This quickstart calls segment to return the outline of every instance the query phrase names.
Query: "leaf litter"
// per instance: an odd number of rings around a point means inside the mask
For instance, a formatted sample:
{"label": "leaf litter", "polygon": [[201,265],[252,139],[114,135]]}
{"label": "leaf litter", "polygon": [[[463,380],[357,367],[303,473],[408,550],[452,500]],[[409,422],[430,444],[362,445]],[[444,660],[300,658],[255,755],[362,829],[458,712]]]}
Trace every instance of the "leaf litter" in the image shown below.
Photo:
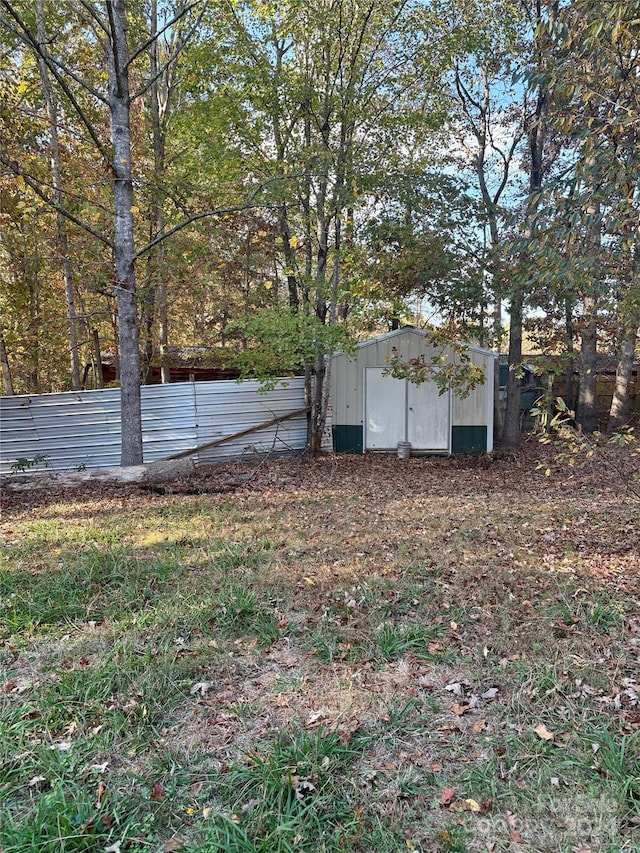
{"label": "leaf litter", "polygon": [[[256,470],[244,462],[199,469],[188,482],[173,484],[170,495],[111,485],[61,492],[9,494],[3,498],[8,541],[20,540],[20,527],[35,517],[80,525],[116,517],[145,528],[146,518],[163,511],[168,520],[184,506],[198,518],[227,512],[231,520],[224,534],[234,542],[270,542],[265,564],[252,569],[240,559],[236,572],[267,595],[270,588],[278,600],[278,638],[265,647],[242,635],[230,646],[216,636],[212,663],[200,663],[185,688],[185,701],[167,717],[157,748],[209,755],[209,767],[221,774],[256,746],[287,730],[334,731],[346,743],[362,730],[375,737],[352,770],[354,785],[382,816],[411,823],[412,849],[435,849],[436,831],[421,826],[420,811],[438,806],[482,842],[479,816],[491,816],[506,842],[521,844],[541,816],[518,801],[513,792],[538,784],[526,767],[530,731],[540,743],[568,749],[592,716],[629,738],[639,727],[637,671],[640,654],[640,563],[636,509],[621,489],[594,470],[577,471],[569,482],[561,468],[547,477],[534,466],[544,449],[527,443],[519,456],[398,460],[393,457],[323,457],[309,464],[301,459],[269,460]],[[425,640],[425,658],[402,646],[408,625],[437,627],[438,637]],[[486,790],[471,781],[473,768],[496,766],[494,782]],[[382,624],[398,647],[383,658],[373,639]],[[195,654],[201,641],[197,635],[174,638],[178,654]],[[502,784],[508,809],[497,810],[488,789]],[[547,789],[561,792],[562,772],[546,774]],[[21,701],[15,675],[4,683],[12,701]],[[193,566],[193,583],[206,583],[207,567]],[[165,800],[165,788],[157,781],[148,797]],[[220,532],[205,527],[199,545]],[[90,620],[98,634],[108,627],[98,620]],[[200,812],[209,820],[212,806],[205,805]],[[25,654],[17,655],[21,667],[28,669]],[[438,787],[429,788],[432,773]]]}

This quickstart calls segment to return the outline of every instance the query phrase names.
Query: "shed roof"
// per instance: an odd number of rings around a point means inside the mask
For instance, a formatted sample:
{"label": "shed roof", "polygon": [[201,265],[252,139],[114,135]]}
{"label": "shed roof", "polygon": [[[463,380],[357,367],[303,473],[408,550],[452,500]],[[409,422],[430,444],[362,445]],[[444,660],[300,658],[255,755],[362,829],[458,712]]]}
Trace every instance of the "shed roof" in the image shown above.
{"label": "shed roof", "polygon": [[[425,339],[428,337],[428,333],[421,329],[416,328],[412,326],[404,326],[399,329],[371,338],[358,344],[356,349],[364,348],[384,341],[389,340],[409,334],[421,337]],[[469,350],[488,356],[498,357],[496,352],[490,349],[467,343],[466,345]],[[334,355],[344,355],[343,351],[338,351]]]}

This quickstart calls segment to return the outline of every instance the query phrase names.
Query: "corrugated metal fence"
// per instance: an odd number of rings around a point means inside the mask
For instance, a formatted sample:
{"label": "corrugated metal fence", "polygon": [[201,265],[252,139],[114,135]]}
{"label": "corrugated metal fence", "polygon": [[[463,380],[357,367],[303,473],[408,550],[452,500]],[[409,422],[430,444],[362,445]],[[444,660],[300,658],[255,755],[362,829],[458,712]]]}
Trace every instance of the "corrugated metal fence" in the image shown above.
{"label": "corrugated metal fence", "polygon": [[[42,457],[38,464],[25,470],[69,471],[117,466],[120,462],[120,390],[110,389],[25,396],[0,397],[0,473],[7,474]],[[222,381],[143,386],[141,390],[144,462],[155,461],[215,441],[304,408],[304,379],[294,378],[280,381],[274,390],[262,392],[258,381]],[[296,417],[194,454],[195,464],[206,464],[249,454],[294,452],[303,449],[306,441],[306,417],[302,414]]]}

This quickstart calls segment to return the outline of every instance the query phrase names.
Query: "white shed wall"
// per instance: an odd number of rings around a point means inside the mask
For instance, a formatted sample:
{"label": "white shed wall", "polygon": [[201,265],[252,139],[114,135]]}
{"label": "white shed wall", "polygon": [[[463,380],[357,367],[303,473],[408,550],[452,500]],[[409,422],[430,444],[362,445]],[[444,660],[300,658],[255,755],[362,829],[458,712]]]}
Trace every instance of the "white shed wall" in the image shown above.
{"label": "white shed wall", "polygon": [[480,350],[469,349],[469,355],[472,362],[483,369],[486,377],[485,383],[476,387],[467,397],[463,399],[452,394],[452,424],[456,426],[476,426],[489,424],[489,417],[492,426],[493,420],[493,403],[494,369],[493,365],[495,358],[494,354],[489,355]]}
{"label": "white shed wall", "polygon": [[[351,355],[340,353],[335,356],[332,367],[333,423],[358,426],[363,423],[363,376],[365,367],[386,366],[391,358],[393,349],[397,349],[404,361],[424,355],[428,357],[437,351],[426,345],[426,334],[416,329],[401,329],[359,345],[355,353]],[[464,400],[452,394],[452,426],[471,426],[488,425],[492,430],[493,416],[493,363],[496,356],[489,351],[469,346],[469,354],[473,362],[484,369],[487,382],[479,386]]]}

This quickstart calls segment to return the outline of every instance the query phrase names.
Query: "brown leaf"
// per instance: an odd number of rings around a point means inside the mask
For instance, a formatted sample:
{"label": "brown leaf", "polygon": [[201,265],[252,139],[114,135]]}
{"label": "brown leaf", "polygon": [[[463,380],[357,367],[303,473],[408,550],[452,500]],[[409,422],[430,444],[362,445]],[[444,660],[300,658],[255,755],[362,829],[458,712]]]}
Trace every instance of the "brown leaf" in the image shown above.
{"label": "brown leaf", "polygon": [[442,790],[441,795],[440,803],[442,807],[446,807],[450,805],[454,800],[456,794],[455,789],[447,787]]}
{"label": "brown leaf", "polygon": [[154,785],[150,798],[153,800],[163,799],[166,795],[165,791],[162,785],[157,781]]}
{"label": "brown leaf", "polygon": [[547,728],[543,723],[541,723],[533,729],[536,734],[537,734],[540,739],[547,741],[552,741],[556,735]]}
{"label": "brown leaf", "polygon": [[456,715],[461,716],[470,711],[470,706],[464,704],[456,703],[451,707],[451,711]]}
{"label": "brown leaf", "polygon": [[163,850],[167,853],[171,853],[175,851],[181,850],[183,847],[183,843],[181,839],[177,837],[173,837],[164,844]]}
{"label": "brown leaf", "polygon": [[516,843],[523,843],[524,841],[517,828],[519,821],[516,815],[511,812],[507,811],[505,817],[506,815],[507,822],[510,828],[510,839]]}

